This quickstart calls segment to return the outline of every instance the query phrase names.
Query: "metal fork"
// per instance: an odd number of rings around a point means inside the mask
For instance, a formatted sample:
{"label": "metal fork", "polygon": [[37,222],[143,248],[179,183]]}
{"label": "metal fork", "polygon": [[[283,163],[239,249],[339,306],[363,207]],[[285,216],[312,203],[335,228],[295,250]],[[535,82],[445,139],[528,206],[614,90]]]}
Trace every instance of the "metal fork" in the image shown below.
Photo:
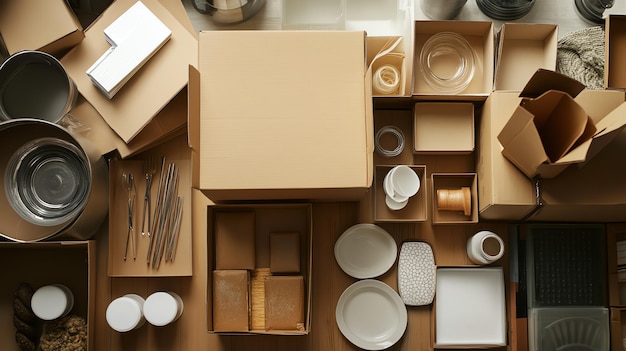
{"label": "metal fork", "polygon": [[133,260],[137,259],[136,258],[136,254],[137,250],[135,242],[134,233],[134,220],[133,216],[135,200],[136,196],[136,188],[133,175],[132,173],[123,173],[123,179],[126,190],[128,197],[128,226],[126,242],[124,255],[123,259],[126,260],[128,255],[129,241],[132,246],[133,256]]}
{"label": "metal fork", "polygon": [[[145,182],[146,186],[145,191],[143,205],[142,224],[141,235],[145,237],[146,233],[149,237],[151,234],[152,221],[151,214],[152,211],[151,206],[151,189],[152,185],[153,177],[156,173],[157,169],[157,163],[154,158],[150,158],[144,162],[143,167],[143,171],[145,175]],[[147,231],[145,230],[147,225]]]}

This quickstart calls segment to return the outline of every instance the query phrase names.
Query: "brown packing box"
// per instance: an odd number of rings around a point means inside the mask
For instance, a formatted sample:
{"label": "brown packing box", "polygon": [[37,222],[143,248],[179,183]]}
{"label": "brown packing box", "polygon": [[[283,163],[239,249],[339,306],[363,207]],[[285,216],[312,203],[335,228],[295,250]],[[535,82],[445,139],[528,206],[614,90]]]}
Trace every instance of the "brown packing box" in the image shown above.
{"label": "brown packing box", "polygon": [[301,255],[300,234],[296,232],[292,232],[288,233],[270,233],[270,271],[273,273],[299,273],[301,268]]}
{"label": "brown packing box", "polygon": [[248,270],[215,270],[213,273],[213,327],[216,332],[248,332],[250,323],[250,278]]}
{"label": "brown packing box", "polygon": [[496,70],[494,80],[494,90],[501,91],[521,91],[537,69],[556,70],[558,26],[553,24],[519,23],[504,23],[498,34],[497,43]]}
{"label": "brown packing box", "polygon": [[137,1],[134,0],[117,0],[85,31],[85,39],[61,59],[62,63],[76,84],[79,91],[124,142],[130,142],[188,83],[188,67],[197,63],[197,40],[188,29],[177,20],[171,12],[156,0],[141,0],[172,32],[172,37],[125,85],[110,101],[93,83],[85,72],[110,46],[104,38],[103,30]]}
{"label": "brown packing box", "polygon": [[623,63],[626,58],[626,15],[609,15],[605,20],[605,51],[604,74],[604,84],[606,88],[613,89],[626,89],[626,68]]}
{"label": "brown packing box", "polygon": [[503,147],[503,154],[530,178],[537,176],[544,178],[554,178],[571,164],[584,163],[593,157],[626,127],[626,114],[619,108],[598,121],[593,121],[584,109],[573,99],[585,88],[582,84],[570,78],[552,71],[538,70],[521,93],[522,101],[499,134],[498,139]]}
{"label": "brown packing box", "polygon": [[199,71],[190,69],[189,139],[195,154],[196,187],[214,201],[292,199],[361,199],[370,187],[372,179],[373,135],[371,84],[365,65],[365,33],[346,31],[208,31],[199,33]]}
{"label": "brown packing box", "polygon": [[[413,77],[413,94],[416,99],[425,100],[452,100],[475,101],[484,101],[491,92],[493,87],[494,61],[494,40],[493,23],[489,21],[439,21],[421,20],[415,22]],[[465,90],[457,94],[445,94],[432,89],[423,78],[420,66],[420,54],[424,45],[429,38],[440,32],[454,32],[466,39],[476,55],[476,61],[480,63],[476,68],[472,81]]]}
{"label": "brown packing box", "polygon": [[65,0],[2,0],[0,4],[0,33],[10,55],[21,50],[37,50],[47,52],[59,58],[69,50],[83,40],[84,36],[82,26]]}
{"label": "brown packing box", "polygon": [[70,314],[84,318],[87,323],[87,350],[95,350],[95,316],[96,280],[96,254],[95,241],[73,241],[71,242],[42,242],[25,244],[4,242],[0,243],[0,262],[3,267],[11,267],[2,271],[2,283],[0,287],[0,326],[0,341],[3,350],[12,351],[19,351],[15,338],[15,330],[13,322],[13,307],[14,293],[22,282],[29,283],[35,290],[42,286],[50,284],[63,284],[71,290],[74,296],[74,306]]}
{"label": "brown packing box", "polygon": [[[221,333],[214,328],[213,312],[215,308],[213,304],[213,272],[215,268],[215,257],[216,253],[215,238],[215,225],[216,215],[225,213],[250,211],[254,213],[256,238],[255,247],[256,268],[252,273],[252,290],[251,295],[252,317],[252,329],[247,334],[296,335],[305,335],[310,332],[311,320],[312,246],[312,205],[304,203],[293,203],[285,204],[275,203],[271,204],[265,203],[249,203],[245,204],[234,204],[208,205],[202,212],[195,208],[193,213],[202,213],[206,217],[208,233],[194,233],[198,235],[207,235],[207,268],[208,276],[206,280],[207,323],[208,333]],[[263,322],[263,314],[255,313],[255,305],[264,304],[264,285],[262,280],[255,286],[254,278],[263,278],[269,275],[270,257],[270,234],[278,232],[296,232],[300,234],[301,254],[301,274],[304,284],[304,321],[303,328],[298,330],[266,330]],[[200,230],[194,227],[194,231]]]}
{"label": "brown packing box", "polygon": [[270,276],[265,278],[265,328],[268,330],[293,330],[304,331],[304,282],[302,276]]}
{"label": "brown packing box", "polygon": [[215,216],[215,269],[255,269],[255,214],[251,211],[242,211],[240,212],[218,212]]}
{"label": "brown packing box", "polygon": [[474,106],[472,103],[452,102],[417,102],[414,107],[414,152],[421,154],[467,154],[474,151]]}

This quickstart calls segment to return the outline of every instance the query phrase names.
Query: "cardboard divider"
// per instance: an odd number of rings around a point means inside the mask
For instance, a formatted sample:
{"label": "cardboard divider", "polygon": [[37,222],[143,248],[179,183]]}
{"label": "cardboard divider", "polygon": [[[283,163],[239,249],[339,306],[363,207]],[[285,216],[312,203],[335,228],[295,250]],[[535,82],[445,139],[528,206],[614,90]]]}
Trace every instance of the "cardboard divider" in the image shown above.
{"label": "cardboard divider", "polygon": [[207,302],[207,323],[209,333],[220,333],[214,329],[213,303],[214,299],[213,274],[215,267],[215,242],[216,214],[221,213],[254,213],[255,229],[255,270],[251,271],[252,279],[249,283],[252,289],[250,296],[250,313],[258,312],[259,301],[253,300],[259,297],[264,298],[262,286],[254,281],[256,275],[264,279],[268,274],[262,272],[270,267],[270,234],[280,232],[298,232],[300,237],[300,273],[296,274],[281,273],[269,274],[269,276],[302,276],[304,284],[303,306],[304,310],[304,322],[302,326],[294,329],[273,329],[259,328],[259,315],[250,315],[253,328],[246,332],[240,332],[235,334],[303,335],[310,333],[311,319],[312,243],[312,205],[304,203],[263,203],[251,204],[228,204],[208,206],[207,211],[207,227],[208,231],[207,250],[208,261],[206,294]]}
{"label": "cardboard divider", "polygon": [[71,290],[74,296],[74,306],[70,314],[84,318],[87,323],[87,350],[95,350],[94,332],[95,328],[96,269],[95,254],[95,241],[43,242],[25,244],[4,242],[0,243],[0,263],[8,269],[3,269],[2,278],[3,283],[0,288],[0,325],[5,327],[0,329],[0,341],[4,350],[11,351],[20,351],[15,341],[15,329],[13,325],[13,307],[14,293],[22,282],[30,284],[35,291],[42,286],[52,284],[63,284]]}
{"label": "cardboard divider", "polygon": [[[475,173],[431,173],[432,199],[432,218],[433,224],[457,224],[478,223],[478,207],[477,178]],[[463,187],[469,187],[471,196],[471,215],[466,217],[462,211],[438,210],[437,191],[443,189],[457,190]]]}
{"label": "cardboard divider", "polygon": [[622,89],[626,88],[626,67],[622,64],[626,58],[625,52],[626,46],[626,15],[610,15],[605,20],[605,51],[604,74],[604,87],[610,89]]}
{"label": "cardboard divider", "polygon": [[474,121],[474,106],[472,103],[450,102],[435,102],[431,103],[421,102],[417,102],[414,108],[414,152],[421,154],[467,154],[473,152],[475,148]]}
{"label": "cardboard divider", "polygon": [[410,198],[406,206],[400,210],[390,210],[385,203],[385,199],[386,195],[383,188],[383,180],[386,175],[394,166],[388,165],[377,165],[375,168],[374,202],[373,206],[374,216],[374,220],[378,222],[425,222],[428,218],[428,192],[429,184],[426,171],[426,166],[422,165],[409,165],[409,167],[415,171],[421,182],[420,188],[417,194]]}

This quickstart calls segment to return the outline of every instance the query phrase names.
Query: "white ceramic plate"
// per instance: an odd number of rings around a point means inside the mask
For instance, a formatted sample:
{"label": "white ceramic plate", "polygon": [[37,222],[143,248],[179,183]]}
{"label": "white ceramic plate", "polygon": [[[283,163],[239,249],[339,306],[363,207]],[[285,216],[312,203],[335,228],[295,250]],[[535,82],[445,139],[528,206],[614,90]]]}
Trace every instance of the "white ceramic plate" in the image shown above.
{"label": "white ceramic plate", "polygon": [[355,225],[347,229],[339,238],[336,242],[334,248],[335,257],[337,262],[344,272],[355,278],[362,279],[373,278],[381,275],[388,271],[393,265],[396,259],[397,253],[397,244],[390,234],[380,227],[374,224],[363,223]]}
{"label": "white ceramic plate", "polygon": [[386,284],[377,280],[368,279],[355,282],[343,292],[338,301],[336,309],[336,319],[339,329],[346,338],[355,345],[366,350],[382,350],[390,347],[400,340],[406,330],[407,322],[407,310],[399,295],[390,287]]}

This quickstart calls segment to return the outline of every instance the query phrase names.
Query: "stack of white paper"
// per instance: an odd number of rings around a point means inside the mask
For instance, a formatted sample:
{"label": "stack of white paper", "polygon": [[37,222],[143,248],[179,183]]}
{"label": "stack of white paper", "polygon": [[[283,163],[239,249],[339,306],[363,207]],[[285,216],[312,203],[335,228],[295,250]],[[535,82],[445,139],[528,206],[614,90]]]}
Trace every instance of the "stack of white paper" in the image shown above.
{"label": "stack of white paper", "polygon": [[168,41],[171,36],[171,32],[142,2],[138,1],[125,12],[116,20],[104,30],[105,39],[111,44],[111,48],[104,53],[86,72],[93,82],[110,100],[136,72]]}

